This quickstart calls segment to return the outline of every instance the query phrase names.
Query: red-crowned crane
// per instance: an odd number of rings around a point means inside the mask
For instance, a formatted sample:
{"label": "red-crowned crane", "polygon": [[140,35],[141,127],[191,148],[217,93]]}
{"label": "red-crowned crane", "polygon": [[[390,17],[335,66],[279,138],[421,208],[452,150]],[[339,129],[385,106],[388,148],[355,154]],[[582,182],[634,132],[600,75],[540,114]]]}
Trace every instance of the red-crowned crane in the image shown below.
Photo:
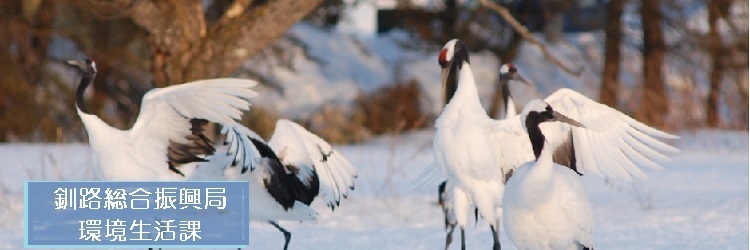
{"label": "red-crowned crane", "polygon": [[[452,186],[447,192],[452,192],[453,204],[458,225],[463,229],[474,207],[478,208],[478,214],[491,225],[494,249],[500,249],[499,230],[502,214],[502,202],[506,176],[522,164],[535,159],[525,129],[519,119],[508,118],[501,120],[491,119],[480,103],[469,59],[468,48],[459,40],[455,39],[448,42],[437,57],[442,70],[442,81],[446,105],[436,122],[436,130],[433,143],[434,162],[443,170]],[[675,153],[680,151],[659,140],[677,138],[643,124],[614,109],[596,102],[570,89],[560,89],[544,99],[553,108],[582,123],[589,129],[573,128],[569,124],[547,123],[540,125],[554,152],[554,162],[568,166],[580,174],[590,173],[605,176],[610,176],[630,180],[634,177],[645,178],[645,174],[634,163],[638,163],[657,169],[662,168],[653,160],[670,160],[664,153]]]}
{"label": "red-crowned crane", "polygon": [[[188,83],[150,90],[144,95],[136,122],[129,130],[121,130],[110,126],[91,112],[84,101],[84,93],[93,80],[97,72],[96,63],[87,58],[85,61],[69,61],[70,65],[75,65],[82,70],[82,77],[76,91],[76,103],[78,114],[86,129],[91,147],[98,161],[102,177],[106,180],[183,180],[190,176],[198,163],[209,162],[208,157],[217,153],[212,142],[204,135],[205,126],[210,122],[218,123],[223,126],[234,125],[244,111],[250,108],[249,100],[257,95],[251,88],[257,83],[251,80],[228,78],[201,80]],[[246,167],[253,163],[248,161]]]}
{"label": "red-crowned crane", "polygon": [[[318,215],[309,205],[322,192],[329,207],[335,208],[354,186],[353,179],[357,177],[354,167],[325,141],[293,122],[286,120],[279,120],[272,139],[267,144],[258,134],[236,122],[250,106],[249,100],[257,95],[251,88],[257,83],[251,80],[230,78],[200,80],[148,91],[143,98],[139,115],[133,127],[128,130],[120,130],[110,126],[89,111],[82,96],[97,74],[96,65],[91,59],[83,61],[68,61],[82,70],[82,78],[76,91],[76,102],[78,113],[87,131],[92,150],[96,157],[103,179],[108,180],[154,181],[171,180],[248,180],[250,184],[250,220],[268,221],[285,234],[285,250],[289,245],[291,234],[277,224],[277,220],[313,220]],[[225,146],[218,149],[205,135],[205,125],[211,122],[222,125],[222,134],[226,135]]]}
{"label": "red-crowned crane", "polygon": [[[509,84],[511,80],[518,81],[528,85],[530,83],[519,74],[514,64],[510,63],[507,63],[502,65],[498,71],[498,82],[502,92],[502,100],[505,107],[505,111],[502,118],[517,116],[517,112],[512,97],[511,97]],[[444,221],[447,232],[446,234],[445,247],[447,250],[452,242],[452,235],[455,229],[457,222],[453,209],[452,202],[453,199],[450,192],[446,192],[446,189],[451,189],[452,187],[447,181],[443,181],[438,188],[438,202],[440,205],[444,214]],[[464,246],[465,234],[463,227],[461,230],[461,238],[462,246]],[[444,100],[444,104],[447,104],[448,100]]]}
{"label": "red-crowned crane", "polygon": [[513,177],[507,182],[503,202],[503,222],[506,233],[518,249],[593,249],[593,215],[587,192],[580,176],[570,168],[553,162],[554,149],[546,139],[544,133],[540,128],[541,123],[559,121],[578,127],[584,127],[579,123],[559,113],[542,100],[534,99],[524,107],[520,120],[524,125],[536,159],[519,167]]}

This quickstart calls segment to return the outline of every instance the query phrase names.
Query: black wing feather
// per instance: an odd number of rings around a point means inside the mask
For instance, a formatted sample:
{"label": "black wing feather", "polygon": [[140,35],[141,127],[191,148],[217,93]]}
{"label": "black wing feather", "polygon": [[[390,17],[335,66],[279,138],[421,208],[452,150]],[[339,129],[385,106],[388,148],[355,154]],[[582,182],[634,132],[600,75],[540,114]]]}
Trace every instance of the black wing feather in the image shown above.
{"label": "black wing feather", "polygon": [[307,205],[310,205],[319,192],[319,179],[315,171],[308,181],[308,185],[298,178],[298,168],[294,166],[283,166],[280,160],[276,154],[266,143],[251,137],[250,139],[259,152],[264,161],[267,165],[268,177],[264,179],[264,184],[273,198],[287,210],[293,207],[295,201],[299,201]]}
{"label": "black wing feather", "polygon": [[191,119],[191,134],[185,137],[189,143],[178,143],[171,141],[167,151],[168,165],[170,170],[184,177],[184,174],[177,168],[184,164],[196,162],[204,162],[208,161],[204,157],[215,153],[215,149],[213,146],[213,142],[209,139],[204,134],[208,124],[208,121],[204,119]]}

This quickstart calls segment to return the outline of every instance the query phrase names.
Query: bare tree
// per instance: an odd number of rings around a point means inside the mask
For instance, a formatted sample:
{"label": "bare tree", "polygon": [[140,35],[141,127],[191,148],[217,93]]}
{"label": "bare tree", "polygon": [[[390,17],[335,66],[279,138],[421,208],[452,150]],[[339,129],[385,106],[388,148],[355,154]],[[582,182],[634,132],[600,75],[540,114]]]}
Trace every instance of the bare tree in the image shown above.
{"label": "bare tree", "polygon": [[[142,95],[153,86],[159,87],[205,78],[227,76],[254,54],[280,37],[293,25],[317,7],[323,0],[302,1],[290,0],[255,1],[251,0],[218,1],[186,0],[137,1],[133,0],[94,0],[72,1],[38,0],[0,0],[0,61],[4,65],[0,72],[0,141],[27,141],[54,140],[62,134],[73,140],[82,138],[81,125],[75,115],[75,108],[70,99],[72,95],[71,83],[60,77],[53,65],[66,58],[53,58],[53,54],[59,57],[61,53],[59,48],[51,53],[49,47],[56,36],[96,60],[99,72],[93,86],[92,110],[113,126],[122,128],[133,122]],[[105,103],[115,103],[116,117],[104,112]]]}
{"label": "bare tree", "polygon": [[726,66],[724,61],[726,56],[726,50],[721,35],[717,26],[719,19],[725,17],[732,2],[731,0],[715,0],[706,2],[709,14],[708,18],[709,28],[709,54],[711,59],[710,78],[710,91],[706,103],[706,125],[710,127],[719,127],[721,124],[721,119],[719,115],[719,96],[721,89],[722,76],[723,76]]}
{"label": "bare tree", "polygon": [[[48,117],[47,99],[39,97],[37,90],[47,87],[41,85],[43,67],[47,57],[46,53],[51,37],[49,30],[53,22],[55,8],[48,3],[52,1],[0,1],[0,66],[0,90],[0,140],[6,141],[51,139],[55,138],[54,122]],[[38,128],[46,128],[42,130]]]}
{"label": "bare tree", "polygon": [[562,39],[563,31],[563,27],[564,21],[563,19],[565,12],[569,10],[574,3],[574,0],[546,0],[542,1],[543,11],[545,23],[544,28],[544,36],[546,41],[550,43],[558,43]]}
{"label": "bare tree", "polygon": [[205,11],[201,0],[134,1],[130,0],[109,1],[105,0],[88,0],[84,5],[99,12],[108,13],[115,13],[131,19],[139,26],[148,32],[152,50],[151,69],[156,85],[161,86],[205,78],[224,76],[232,72],[245,60],[280,37],[294,24],[323,2],[323,0],[300,1],[292,0],[259,1],[245,0],[237,0],[228,5],[223,13],[216,22],[208,24],[204,16]]}
{"label": "bare tree", "polygon": [[662,27],[663,15],[661,9],[661,0],[641,0],[641,14],[643,34],[643,92],[641,104],[636,114],[639,119],[657,127],[665,127],[665,117],[668,113],[669,109],[669,99],[667,95],[663,76],[664,56],[666,52],[666,48],[662,31]]}
{"label": "bare tree", "polygon": [[605,32],[605,53],[604,66],[601,79],[602,83],[599,99],[601,103],[614,107],[618,107],[618,97],[617,93],[619,86],[619,81],[621,54],[620,49],[622,38],[622,23],[621,19],[624,7],[625,0],[609,0],[608,11]]}
{"label": "bare tree", "polygon": [[[493,50],[502,63],[511,62],[516,55],[523,39],[534,45],[538,46],[546,58],[551,62],[557,66],[564,72],[576,76],[580,75],[582,69],[573,69],[565,65],[558,59],[550,53],[545,45],[535,39],[524,25],[515,17],[511,13],[508,8],[497,4],[489,0],[479,0],[480,5],[495,12],[508,24],[507,27],[510,28],[510,38],[507,46],[501,49]],[[557,41],[562,36],[562,18],[564,13],[564,9],[569,9],[572,4],[572,1],[563,0],[557,1],[544,2],[545,9],[545,20],[549,21],[545,25],[545,36],[552,42]],[[494,118],[498,117],[503,91],[499,84],[496,88],[487,113]],[[532,1],[524,1],[520,4],[530,4]],[[557,21],[551,21],[553,19]]]}
{"label": "bare tree", "polygon": [[492,10],[499,14],[503,19],[509,23],[518,34],[528,42],[538,47],[541,51],[545,58],[555,65],[564,72],[574,76],[580,76],[583,69],[582,68],[574,69],[561,62],[561,60],[551,54],[546,46],[537,40],[526,27],[513,17],[508,9],[488,0],[479,0],[479,3],[483,6]]}

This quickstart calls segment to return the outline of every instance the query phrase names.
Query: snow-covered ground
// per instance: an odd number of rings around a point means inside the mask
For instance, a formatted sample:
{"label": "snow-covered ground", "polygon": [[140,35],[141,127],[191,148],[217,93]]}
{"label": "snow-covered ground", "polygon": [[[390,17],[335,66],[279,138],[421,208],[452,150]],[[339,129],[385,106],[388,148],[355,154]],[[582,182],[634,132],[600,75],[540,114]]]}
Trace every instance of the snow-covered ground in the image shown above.
{"label": "snow-covered ground", "polygon": [[[595,246],[600,249],[748,249],[748,132],[700,131],[681,133],[682,138],[674,143],[684,152],[673,156],[674,160],[664,164],[665,170],[646,170],[651,179],[631,183],[586,176],[584,181],[589,191],[595,214]],[[319,204],[320,218],[314,222],[282,222],[293,234],[290,249],[442,249],[444,242],[444,231],[441,211],[436,204],[438,180],[422,180],[418,178],[427,164],[431,162],[431,131],[423,131],[410,134],[378,138],[366,144],[338,147],[360,171],[355,192],[334,212]],[[90,180],[94,178],[93,165],[88,147],[83,144],[57,145],[46,144],[40,145],[10,144],[0,146],[0,158],[4,159],[0,172],[0,249],[19,249],[23,247],[23,215],[23,180]],[[281,249],[284,237],[269,224],[251,223],[251,249]],[[488,226],[482,222],[467,228],[468,249],[488,249],[492,242]],[[514,249],[506,236],[501,241],[505,249]],[[458,233],[452,249],[458,249]]]}

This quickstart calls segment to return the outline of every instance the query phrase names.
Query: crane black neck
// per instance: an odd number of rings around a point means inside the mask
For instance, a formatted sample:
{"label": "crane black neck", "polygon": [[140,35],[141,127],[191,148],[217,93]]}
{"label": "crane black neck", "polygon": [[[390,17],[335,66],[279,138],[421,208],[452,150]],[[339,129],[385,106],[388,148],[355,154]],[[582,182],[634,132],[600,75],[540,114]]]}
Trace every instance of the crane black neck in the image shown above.
{"label": "crane black neck", "polygon": [[535,160],[538,160],[541,154],[543,147],[544,147],[545,137],[542,133],[539,124],[542,122],[541,119],[538,119],[539,113],[534,112],[527,115],[525,123],[530,142],[531,142],[535,157]]}
{"label": "crane black neck", "polygon": [[76,95],[76,104],[81,111],[87,114],[92,114],[86,105],[84,101],[84,93],[87,87],[92,83],[96,73],[86,72],[84,72],[77,88]]}
{"label": "crane black neck", "polygon": [[447,105],[450,102],[458,88],[458,76],[460,68],[460,63],[454,63],[450,66],[451,68],[448,73],[446,82],[445,83],[443,97],[444,101],[443,106]]}
{"label": "crane black neck", "polygon": [[508,80],[502,79],[500,85],[501,86],[503,102],[506,108],[507,108],[508,105],[511,97],[509,87]]}
{"label": "crane black neck", "polygon": [[457,41],[454,49],[454,53],[452,61],[449,67],[450,67],[445,84],[443,96],[444,102],[443,104],[444,106],[448,104],[454,96],[456,91],[458,90],[460,69],[465,66],[464,63],[469,66],[470,62],[468,51],[468,47],[460,41]]}

